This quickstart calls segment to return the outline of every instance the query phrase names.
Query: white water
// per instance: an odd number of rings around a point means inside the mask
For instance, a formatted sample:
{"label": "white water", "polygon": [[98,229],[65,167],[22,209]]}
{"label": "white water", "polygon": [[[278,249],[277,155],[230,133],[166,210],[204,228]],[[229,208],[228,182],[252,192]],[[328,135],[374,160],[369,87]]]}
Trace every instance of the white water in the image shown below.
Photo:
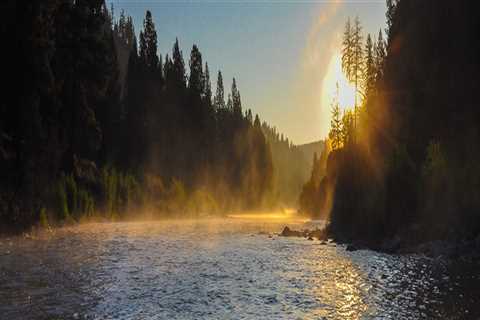
{"label": "white water", "polygon": [[[36,239],[0,239],[0,319],[323,319],[423,319],[442,318],[460,319],[475,318],[473,306],[477,304],[480,296],[468,294],[461,279],[443,263],[416,256],[393,256],[367,251],[348,252],[333,243],[323,244],[317,240],[311,241],[301,238],[286,238],[259,233],[259,231],[280,232],[287,221],[292,228],[300,229],[304,222],[295,220],[238,218],[174,222],[155,222],[88,224],[59,230],[53,235]],[[461,275],[479,283],[476,273]]]}

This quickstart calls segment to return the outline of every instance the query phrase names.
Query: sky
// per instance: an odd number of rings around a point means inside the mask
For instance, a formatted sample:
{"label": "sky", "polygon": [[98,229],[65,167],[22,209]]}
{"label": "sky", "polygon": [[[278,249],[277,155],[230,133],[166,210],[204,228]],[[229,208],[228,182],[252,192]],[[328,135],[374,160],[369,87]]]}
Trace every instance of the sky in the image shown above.
{"label": "sky", "polygon": [[354,18],[357,14],[363,26],[364,32],[378,35],[379,29],[385,29],[385,0],[345,0],[309,1],[305,0],[255,1],[224,1],[202,0],[191,1],[111,0],[114,5],[115,17],[118,18],[121,8],[133,18],[137,35],[140,29],[147,9],[151,11],[157,32],[159,52],[163,56],[170,52],[177,36],[187,65],[192,45],[196,43],[202,54],[203,60],[208,62],[212,81],[212,88],[215,93],[216,73],[221,69],[226,90],[231,87],[231,79],[235,77],[241,94],[243,109],[250,109],[296,144],[302,144],[325,138],[329,131],[331,88],[337,79],[331,75],[342,76],[330,70],[337,70],[343,28],[348,17]]}

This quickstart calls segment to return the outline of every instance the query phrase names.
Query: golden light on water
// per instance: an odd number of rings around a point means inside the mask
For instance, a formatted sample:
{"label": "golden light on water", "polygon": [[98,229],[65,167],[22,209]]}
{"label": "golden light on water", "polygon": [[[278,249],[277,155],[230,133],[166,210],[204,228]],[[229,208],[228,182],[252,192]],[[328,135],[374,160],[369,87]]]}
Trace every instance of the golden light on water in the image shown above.
{"label": "golden light on water", "polygon": [[233,213],[228,215],[229,218],[239,219],[258,220],[270,220],[274,221],[299,222],[304,222],[309,220],[305,217],[301,217],[295,214],[295,210],[287,209],[282,210],[259,212],[261,211],[243,213]]}
{"label": "golden light on water", "polygon": [[335,95],[336,89],[336,85],[338,82],[339,90],[339,105],[342,110],[353,108],[355,101],[355,89],[354,85],[349,82],[342,71],[341,62],[341,58],[340,54],[334,54],[330,60],[327,71],[323,80],[322,89],[322,106],[330,106],[331,103]]}

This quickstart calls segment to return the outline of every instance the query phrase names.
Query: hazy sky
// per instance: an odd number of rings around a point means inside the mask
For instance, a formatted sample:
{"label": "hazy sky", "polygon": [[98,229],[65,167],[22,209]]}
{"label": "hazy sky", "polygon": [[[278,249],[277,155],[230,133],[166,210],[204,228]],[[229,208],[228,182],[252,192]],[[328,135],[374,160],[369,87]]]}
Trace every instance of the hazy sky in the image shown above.
{"label": "hazy sky", "polygon": [[155,1],[113,0],[117,19],[121,8],[133,17],[137,34],[140,29],[147,8],[152,12],[158,36],[159,52],[163,56],[170,51],[177,36],[187,65],[191,48],[194,43],[198,45],[204,60],[208,61],[214,90],[217,70],[222,69],[225,88],[230,89],[231,79],[234,75],[240,90],[244,109],[248,108],[299,144],[324,138],[328,132],[330,111],[324,96],[331,94],[322,92],[322,84],[331,58],[339,52],[343,28],[347,17],[359,16],[365,31],[377,35],[380,28],[385,28],[385,0],[314,1]]}

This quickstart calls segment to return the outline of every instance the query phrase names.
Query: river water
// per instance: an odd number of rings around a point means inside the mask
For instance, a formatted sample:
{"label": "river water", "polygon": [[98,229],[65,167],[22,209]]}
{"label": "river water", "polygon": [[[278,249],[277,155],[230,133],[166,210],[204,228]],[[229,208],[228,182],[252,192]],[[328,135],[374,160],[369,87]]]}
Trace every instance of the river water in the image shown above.
{"label": "river water", "polygon": [[366,250],[347,252],[343,246],[304,238],[285,238],[274,235],[287,224],[297,229],[307,226],[305,221],[275,216],[269,217],[238,216],[228,218],[191,221],[171,221],[87,224],[57,230],[53,233],[32,239],[23,237],[0,239],[0,319],[479,319],[480,279],[477,264],[453,262],[411,255],[388,255]]}

